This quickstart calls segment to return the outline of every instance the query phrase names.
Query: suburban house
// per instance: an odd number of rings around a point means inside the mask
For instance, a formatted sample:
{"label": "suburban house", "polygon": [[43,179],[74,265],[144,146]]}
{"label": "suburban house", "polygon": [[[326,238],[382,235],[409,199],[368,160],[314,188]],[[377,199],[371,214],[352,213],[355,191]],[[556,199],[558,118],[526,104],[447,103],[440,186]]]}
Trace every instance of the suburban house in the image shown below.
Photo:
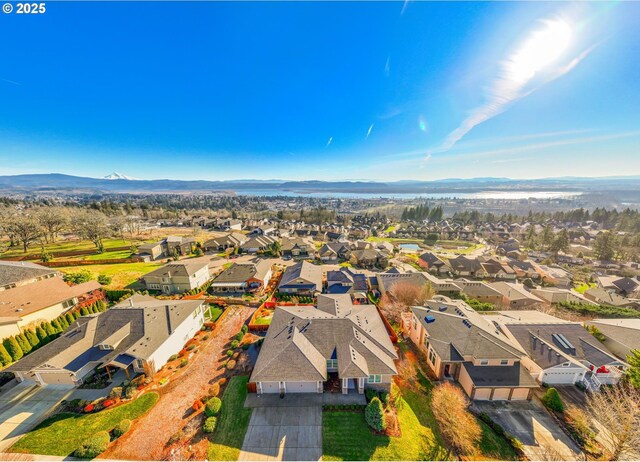
{"label": "suburban house", "polygon": [[226,235],[216,238],[208,240],[204,243],[203,247],[206,252],[220,252],[230,248],[233,249],[240,246],[250,239],[244,234],[236,232],[233,232]]}
{"label": "suburban house", "polygon": [[339,242],[328,242],[323,245],[317,252],[318,258],[325,263],[335,263],[342,260],[349,260],[351,252],[351,250],[347,244]]}
{"label": "suburban house", "polygon": [[626,307],[638,309],[640,308],[640,301],[627,298],[620,295],[614,291],[597,287],[587,290],[584,294],[585,298],[597,304],[619,307]]}
{"label": "suburban house", "polygon": [[71,286],[65,283],[59,272],[40,265],[23,262],[0,262],[0,328],[0,340],[20,333],[22,329],[32,326],[40,322],[52,320],[75,306],[83,295],[100,290],[100,283],[93,281]]}
{"label": "suburban house", "polygon": [[385,253],[377,249],[369,249],[356,250],[352,251],[350,257],[350,262],[355,265],[366,268],[374,268],[372,267],[385,268],[388,264],[388,254]]}
{"label": "suburban house", "polygon": [[622,371],[626,364],[618,359],[579,323],[565,321],[537,311],[501,311],[499,315],[487,316],[499,325],[501,331],[528,354],[522,361],[529,373],[541,383],[553,385],[581,383],[590,389],[599,389],[601,384],[616,384],[622,378]]}
{"label": "suburban house", "polygon": [[449,266],[446,262],[441,259],[431,252],[426,252],[418,257],[418,263],[421,267],[426,269],[437,274],[440,274],[447,271]]}
{"label": "suburban house", "polygon": [[464,294],[469,298],[477,300],[484,303],[490,303],[496,305],[501,305],[503,300],[503,294],[487,283],[482,281],[469,280],[462,278],[464,279],[456,279],[455,284],[459,286]]}
{"label": "suburban house", "polygon": [[470,259],[464,256],[458,256],[460,257],[453,258],[449,260],[449,264],[452,270],[457,276],[466,277],[484,277],[484,271],[483,271],[479,261],[475,259]]}
{"label": "suburban house", "polygon": [[525,355],[524,351],[515,346],[492,322],[478,313],[461,300],[452,300],[443,296],[436,296],[423,307],[412,307],[410,313],[403,313],[403,323],[405,331],[416,346],[424,352],[431,372],[439,380],[452,380],[459,383],[472,400],[530,400],[532,389],[538,385],[523,366],[522,360]]}
{"label": "suburban house", "polygon": [[503,298],[502,305],[511,309],[525,309],[534,307],[541,303],[543,303],[541,299],[537,297],[527,290],[524,285],[516,283],[505,282],[497,282],[490,284],[493,288],[501,293]]}
{"label": "suburban house", "polygon": [[484,277],[495,279],[506,280],[516,280],[516,272],[510,266],[503,262],[497,259],[493,258],[489,258],[487,259],[483,259],[480,263]]}
{"label": "suburban house", "polygon": [[344,267],[338,270],[326,272],[326,294],[350,294],[354,300],[365,303],[367,302],[367,293],[369,289],[369,285],[367,276],[361,273],[357,273],[350,268]]}
{"label": "suburban house", "polygon": [[572,286],[573,276],[571,273],[563,268],[556,266],[551,266],[539,265],[541,273],[542,279],[549,283],[554,285],[558,287],[566,288],[570,288]]}
{"label": "suburban house", "polygon": [[572,290],[552,287],[545,288],[545,287],[530,290],[532,294],[550,304],[555,304],[567,302],[570,303],[579,303],[594,304],[594,303],[582,295]]}
{"label": "suburban house", "polygon": [[196,246],[196,242],[194,238],[190,237],[170,236],[160,241],[140,245],[135,254],[135,255],[148,260],[156,260],[171,257],[175,255],[187,255],[193,252]]}
{"label": "suburban house", "polygon": [[603,343],[605,347],[619,358],[626,361],[627,356],[631,353],[631,349],[640,351],[640,319],[595,319],[586,322],[586,325],[595,327],[604,337]]}
{"label": "suburban house", "polygon": [[78,385],[97,368],[106,368],[109,375],[113,369],[123,369],[128,376],[130,371],[151,376],[161,368],[171,356],[181,350],[186,342],[201,328],[204,322],[204,306],[202,300],[187,301],[181,300],[157,300],[150,296],[135,295],[104,312],[78,318],[63,335],[29,354],[4,370],[13,373],[18,381],[34,381],[37,385],[58,384]]}
{"label": "suburban house", "polygon": [[261,260],[255,263],[238,264],[234,263],[226,269],[215,278],[210,286],[212,292],[233,293],[240,293],[251,292],[262,293],[268,285],[272,275],[272,266],[270,260]]}
{"label": "suburban house", "polygon": [[520,248],[520,243],[517,239],[513,238],[509,238],[508,240],[497,245],[496,249],[498,253],[505,254],[515,251],[518,251]]}
{"label": "suburban house", "polygon": [[353,305],[349,294],[337,295],[318,295],[317,307],[305,306],[277,307],[274,314],[250,379],[256,386],[257,393],[309,393],[338,392],[345,394],[351,391],[363,394],[365,388],[389,390],[392,378],[398,372],[394,362],[398,356],[376,307],[372,305]]}
{"label": "suburban house", "polygon": [[539,271],[535,264],[528,260],[520,261],[522,260],[508,259],[508,265],[513,269],[515,273],[517,278],[529,278],[534,280],[538,280],[541,276]]}
{"label": "suburban house", "polygon": [[406,273],[390,272],[380,273],[375,275],[377,283],[377,288],[382,296],[389,291],[395,284],[404,283],[421,288],[426,285],[430,285],[437,294],[448,295],[456,295],[460,294],[461,290],[460,286],[454,281],[450,279],[444,279],[438,278],[427,272],[410,272]]}
{"label": "suburban house", "polygon": [[272,244],[278,240],[273,237],[265,235],[258,235],[260,236],[253,237],[239,245],[242,252],[247,253],[252,253],[263,252],[269,249]]}
{"label": "suburban house", "polygon": [[600,288],[607,290],[611,290],[620,295],[626,297],[630,297],[636,294],[640,286],[640,282],[636,279],[628,277],[610,276],[601,276],[597,277],[597,283]]}
{"label": "suburban house", "polygon": [[311,296],[322,291],[323,282],[322,279],[322,268],[306,261],[302,261],[291,266],[287,267],[280,281],[278,288],[278,292],[282,293]]}
{"label": "suburban house", "polygon": [[164,294],[176,294],[195,289],[202,286],[209,280],[210,276],[208,262],[197,262],[186,261],[182,262],[172,262],[145,275],[140,278],[146,289],[160,291]]}
{"label": "suburban house", "polygon": [[283,256],[289,256],[295,258],[306,258],[313,257],[315,249],[315,247],[313,243],[301,237],[294,237],[290,238],[282,238],[281,248]]}

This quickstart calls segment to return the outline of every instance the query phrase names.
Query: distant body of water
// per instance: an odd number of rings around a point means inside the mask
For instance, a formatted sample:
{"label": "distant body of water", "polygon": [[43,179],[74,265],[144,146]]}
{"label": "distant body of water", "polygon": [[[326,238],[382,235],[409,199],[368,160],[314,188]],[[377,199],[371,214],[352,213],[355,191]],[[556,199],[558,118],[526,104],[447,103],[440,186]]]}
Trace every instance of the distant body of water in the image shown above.
{"label": "distant body of water", "polygon": [[419,245],[415,244],[406,243],[404,244],[400,244],[399,247],[404,250],[413,251],[418,251],[422,248]]}
{"label": "distant body of water", "polygon": [[309,192],[309,193],[293,191],[270,189],[258,190],[249,189],[247,190],[235,190],[236,194],[248,196],[283,196],[287,197],[342,198],[379,199],[377,198],[392,199],[413,199],[417,198],[434,199],[454,198],[465,199],[486,199],[509,200],[538,199],[567,199],[584,194],[581,192],[557,191],[486,191],[466,193],[457,193],[453,192],[443,193],[368,193],[346,192]]}

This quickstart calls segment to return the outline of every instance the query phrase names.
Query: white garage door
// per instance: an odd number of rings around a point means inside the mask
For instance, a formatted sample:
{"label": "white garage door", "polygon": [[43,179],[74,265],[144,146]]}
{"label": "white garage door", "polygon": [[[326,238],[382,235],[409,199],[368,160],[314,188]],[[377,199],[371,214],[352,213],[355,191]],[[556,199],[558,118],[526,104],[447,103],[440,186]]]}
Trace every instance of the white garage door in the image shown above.
{"label": "white garage door", "polygon": [[510,389],[508,388],[498,388],[494,389],[493,397],[492,399],[496,401],[501,400],[507,400],[509,399]]}
{"label": "white garage door", "polygon": [[45,384],[55,385],[56,384],[74,385],[74,381],[73,376],[69,373],[60,372],[56,373],[40,373],[40,376]]}
{"label": "white garage door", "polygon": [[573,371],[546,371],[542,376],[541,381],[548,384],[552,385],[557,384],[573,384],[579,380],[580,374]]}
{"label": "white garage door", "polygon": [[[279,393],[279,382],[261,382],[262,389],[262,393]],[[259,386],[258,388],[258,392],[260,390]]]}
{"label": "white garage door", "polygon": [[477,400],[488,400],[490,399],[491,389],[487,388],[477,388],[475,391],[474,399]]}
{"label": "white garage door", "polygon": [[313,382],[286,382],[286,393],[317,393],[317,382]]}
{"label": "white garage door", "polygon": [[529,393],[529,389],[525,388],[517,388],[513,390],[513,391],[511,399],[512,401],[521,400],[527,400]]}

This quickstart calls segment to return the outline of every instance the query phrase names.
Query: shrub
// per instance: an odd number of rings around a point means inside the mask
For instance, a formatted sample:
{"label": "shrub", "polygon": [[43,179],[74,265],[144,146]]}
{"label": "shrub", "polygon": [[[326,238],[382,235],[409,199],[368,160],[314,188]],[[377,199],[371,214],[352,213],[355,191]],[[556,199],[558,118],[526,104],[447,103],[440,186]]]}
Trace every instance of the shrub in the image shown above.
{"label": "shrub", "polygon": [[191,344],[191,345],[187,347],[187,351],[191,351],[195,349],[196,347],[196,345],[195,344]]}
{"label": "shrub", "polygon": [[2,343],[0,343],[0,366],[6,366],[12,363],[12,358]]}
{"label": "shrub", "polygon": [[109,397],[113,399],[116,398],[118,398],[122,396],[123,388],[119,386],[115,386],[117,387],[113,387],[109,394]]}
{"label": "shrub", "polygon": [[173,361],[177,359],[179,357],[177,356],[179,355],[175,354],[169,357],[169,361]]}
{"label": "shrub", "polygon": [[227,379],[223,377],[224,378],[219,379],[217,383],[221,388],[225,383],[226,385]]}
{"label": "shrub", "polygon": [[203,408],[204,406],[204,404],[201,399],[200,401],[199,399],[193,403],[192,408],[195,411],[197,411]]}
{"label": "shrub", "polygon": [[204,341],[208,340],[209,339],[209,335],[207,334],[203,336],[202,339]]}
{"label": "shrub", "polygon": [[211,397],[215,397],[219,395],[220,391],[220,387],[219,383],[215,383],[214,385],[209,388],[209,396]]}
{"label": "shrub", "polygon": [[241,346],[242,350],[248,350],[250,346],[250,344],[246,343]]}
{"label": "shrub", "polygon": [[556,412],[561,413],[564,411],[564,405],[557,390],[552,387],[547,390],[542,398],[542,402],[547,408]]}
{"label": "shrub", "polygon": [[240,332],[234,336],[234,339],[238,341],[239,343],[244,337],[245,333],[241,331],[242,332]]}
{"label": "shrub", "polygon": [[17,361],[23,357],[23,352],[18,343],[15,337],[9,337],[3,340],[3,344],[6,350],[11,357],[13,361]]}
{"label": "shrub", "polygon": [[111,406],[116,403],[115,402],[113,399],[106,399],[102,402],[102,406],[106,408]]}
{"label": "shrub", "polygon": [[83,442],[74,452],[72,456],[83,459],[94,459],[106,450],[110,442],[110,436],[108,432],[104,431],[101,431],[96,433]]}
{"label": "shrub", "polygon": [[206,403],[205,408],[205,414],[209,417],[211,417],[217,415],[220,410],[222,403],[223,402],[219,399],[221,398],[214,397],[209,399]]}
{"label": "shrub", "polygon": [[116,438],[121,436],[131,429],[131,420],[127,419],[123,419],[123,420],[119,422],[113,430],[113,434]]}
{"label": "shrub", "polygon": [[182,359],[178,367],[181,368],[185,367],[188,363],[189,362],[185,359]]}
{"label": "shrub", "polygon": [[179,431],[173,434],[168,441],[169,446],[170,445],[175,443],[182,439],[184,437],[184,433],[183,430],[179,430]]}
{"label": "shrub", "polygon": [[129,386],[125,389],[125,393],[124,395],[126,399],[132,399],[134,396],[136,391],[136,387],[134,386]]}
{"label": "shrub", "polygon": [[595,438],[595,434],[590,427],[588,415],[581,409],[574,406],[567,407],[565,414],[565,419],[575,432],[583,443],[583,444]]}
{"label": "shrub", "polygon": [[241,328],[241,332],[244,334],[246,334],[248,331],[248,325],[244,324],[243,325]]}
{"label": "shrub", "polygon": [[236,361],[234,360],[229,360],[226,365],[227,369],[232,370],[236,365]]}
{"label": "shrub", "polygon": [[237,340],[233,340],[230,345],[230,348],[233,349],[237,348],[238,347],[240,342]]}
{"label": "shrub", "polygon": [[383,408],[382,403],[379,398],[375,397],[369,402],[366,408],[365,413],[365,419],[368,425],[375,430],[379,431],[383,431],[386,427],[386,423],[384,417],[384,412]]}
{"label": "shrub", "polygon": [[93,279],[93,275],[90,271],[86,270],[81,270],[76,272],[66,273],[63,277],[65,282],[70,282],[74,284],[79,284],[87,282]]}
{"label": "shrub", "polygon": [[94,404],[90,403],[84,407],[84,411],[85,413],[89,413],[93,411],[94,411],[95,407]]}
{"label": "shrub", "polygon": [[208,417],[205,421],[203,427],[203,431],[206,433],[212,433],[215,431],[217,424],[217,418],[215,417]]}
{"label": "shrub", "polygon": [[377,397],[377,393],[375,390],[368,388],[366,388],[365,391],[365,395],[367,402],[369,402],[375,397]]}
{"label": "shrub", "polygon": [[113,279],[109,276],[105,274],[99,274],[97,278],[98,283],[105,286],[111,284],[112,280]]}
{"label": "shrub", "polygon": [[230,349],[231,350],[227,350],[226,355],[230,357],[233,356],[234,352],[234,351]]}

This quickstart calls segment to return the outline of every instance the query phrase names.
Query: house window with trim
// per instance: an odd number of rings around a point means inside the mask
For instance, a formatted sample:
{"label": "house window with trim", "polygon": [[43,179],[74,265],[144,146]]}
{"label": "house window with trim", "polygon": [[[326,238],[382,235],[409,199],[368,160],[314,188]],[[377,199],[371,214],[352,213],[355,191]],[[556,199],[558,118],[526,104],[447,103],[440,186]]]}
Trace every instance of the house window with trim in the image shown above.
{"label": "house window with trim", "polygon": [[338,365],[337,364],[337,359],[328,359],[327,362],[327,369],[337,369]]}
{"label": "house window with trim", "polygon": [[489,361],[487,360],[480,360],[480,365],[483,366],[487,366],[489,363]]}
{"label": "house window with trim", "polygon": [[509,364],[507,363],[510,361],[506,360],[501,360],[500,364],[504,366]]}
{"label": "house window with trim", "polygon": [[144,367],[144,360],[140,359],[136,359],[136,368],[141,369],[145,368]]}
{"label": "house window with trim", "polygon": [[433,349],[429,349],[429,359],[430,363],[434,366],[436,365],[436,355]]}
{"label": "house window with trim", "polygon": [[369,375],[368,379],[368,383],[381,383],[381,375],[377,374],[378,375]]}

